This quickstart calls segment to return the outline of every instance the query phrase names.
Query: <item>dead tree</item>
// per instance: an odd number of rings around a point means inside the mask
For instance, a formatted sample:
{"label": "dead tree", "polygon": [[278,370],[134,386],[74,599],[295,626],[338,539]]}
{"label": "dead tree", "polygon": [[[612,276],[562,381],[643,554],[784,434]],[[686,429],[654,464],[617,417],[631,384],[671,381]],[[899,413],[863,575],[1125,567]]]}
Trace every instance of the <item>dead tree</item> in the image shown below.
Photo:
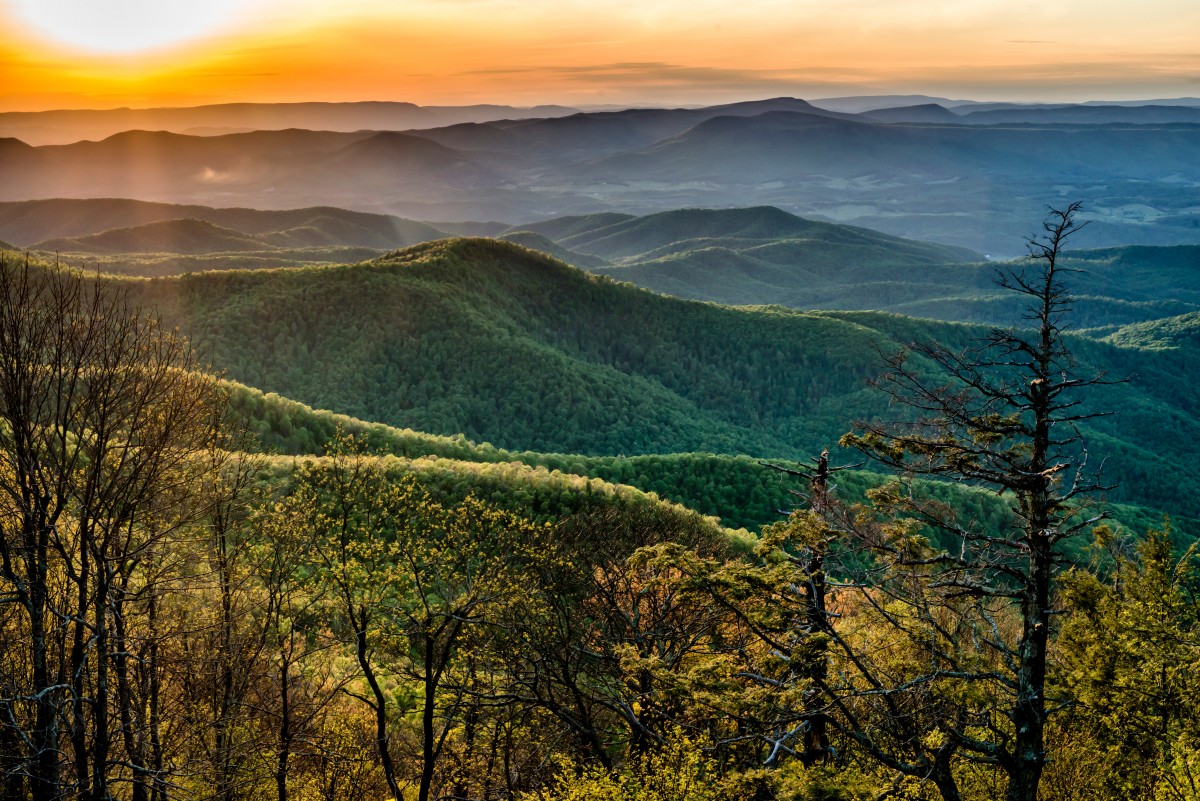
{"label": "dead tree", "polygon": [[[1044,729],[1053,702],[1047,698],[1047,651],[1054,623],[1056,574],[1064,562],[1062,543],[1101,519],[1081,505],[1087,495],[1106,488],[1091,465],[1080,424],[1103,413],[1087,409],[1084,396],[1089,388],[1112,382],[1101,374],[1080,375],[1062,325],[1072,301],[1063,280],[1070,271],[1061,262],[1063,244],[1083,226],[1076,221],[1079,204],[1049,211],[1042,236],[1029,239],[1029,258],[1002,271],[997,283],[1024,298],[1029,329],[997,329],[961,352],[937,343],[918,343],[888,358],[887,371],[875,385],[913,415],[909,420],[864,423],[842,440],[899,473],[902,480],[877,495],[877,505],[893,520],[874,529],[872,548],[880,568],[867,598],[900,635],[932,644],[929,672],[910,680],[910,691],[970,683],[999,689],[991,707],[969,710],[942,724],[944,737],[974,761],[994,765],[1007,776],[1009,801],[1034,801],[1045,762]],[[920,476],[986,489],[1010,505],[1011,523],[992,532],[920,493],[909,480]],[[983,656],[973,659],[953,646],[968,636]],[[903,615],[886,606],[887,598],[901,602]],[[879,692],[897,694],[904,688],[884,686]]]}

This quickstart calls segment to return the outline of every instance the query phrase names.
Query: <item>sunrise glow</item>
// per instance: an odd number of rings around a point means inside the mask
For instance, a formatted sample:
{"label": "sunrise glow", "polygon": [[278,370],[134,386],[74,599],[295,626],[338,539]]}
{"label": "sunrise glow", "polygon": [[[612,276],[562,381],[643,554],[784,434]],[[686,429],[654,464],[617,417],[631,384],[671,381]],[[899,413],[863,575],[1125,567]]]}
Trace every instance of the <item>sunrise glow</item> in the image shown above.
{"label": "sunrise glow", "polygon": [[805,97],[912,92],[1011,100],[1174,97],[1200,94],[1200,56],[1193,45],[1200,30],[1200,5],[1186,0],[1154,0],[1141,4],[1073,0],[1053,5],[985,0],[904,4],[882,0],[755,0],[743,3],[616,0],[610,3],[455,0],[448,2],[210,0],[206,3],[129,0],[100,4],[77,0],[0,0],[0,110],[180,105],[215,102],[329,100],[405,100],[424,104],[501,103],[698,103],[753,96],[793,95]]}
{"label": "sunrise glow", "polygon": [[84,0],[12,0],[17,16],[48,39],[85,50],[106,53],[129,53],[163,48],[204,35],[228,22],[242,4],[237,0],[207,0],[202,3],[165,3],[154,0],[111,0],[102,4]]}

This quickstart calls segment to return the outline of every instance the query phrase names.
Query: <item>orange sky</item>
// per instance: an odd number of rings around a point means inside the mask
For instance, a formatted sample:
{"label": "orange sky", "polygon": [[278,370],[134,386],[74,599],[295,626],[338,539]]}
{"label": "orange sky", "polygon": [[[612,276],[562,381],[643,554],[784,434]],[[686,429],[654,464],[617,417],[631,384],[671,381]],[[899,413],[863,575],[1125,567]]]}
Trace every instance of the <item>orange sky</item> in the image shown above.
{"label": "orange sky", "polygon": [[783,95],[816,98],[840,95],[913,92],[980,99],[1114,99],[1200,96],[1200,3],[1195,0],[1060,0],[1055,4],[1017,0],[723,0],[532,0],[336,0],[0,0],[0,110],[163,106],[242,101],[403,100],[424,104],[506,103],[511,104],[695,103]]}

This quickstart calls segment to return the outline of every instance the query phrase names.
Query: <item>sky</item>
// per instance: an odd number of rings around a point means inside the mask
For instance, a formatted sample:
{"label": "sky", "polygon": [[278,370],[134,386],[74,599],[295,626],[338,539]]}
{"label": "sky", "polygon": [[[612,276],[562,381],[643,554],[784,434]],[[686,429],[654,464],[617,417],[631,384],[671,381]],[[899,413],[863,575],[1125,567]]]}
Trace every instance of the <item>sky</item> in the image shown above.
{"label": "sky", "polygon": [[603,0],[51,0],[0,0],[0,111],[201,105],[206,103],[389,100],[435,105],[498,103],[516,105],[697,104],[788,95],[808,99],[853,95],[918,93],[951,98],[1018,101],[1120,100],[1200,96],[1200,3],[1195,0],[921,0]]}

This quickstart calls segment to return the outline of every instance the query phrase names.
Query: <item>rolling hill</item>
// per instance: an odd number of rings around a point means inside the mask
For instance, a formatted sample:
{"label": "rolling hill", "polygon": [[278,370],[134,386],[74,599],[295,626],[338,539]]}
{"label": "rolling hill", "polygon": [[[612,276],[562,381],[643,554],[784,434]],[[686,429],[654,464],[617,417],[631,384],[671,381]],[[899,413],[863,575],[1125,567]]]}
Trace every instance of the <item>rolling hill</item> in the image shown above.
{"label": "rolling hill", "polygon": [[618,218],[602,215],[554,220],[528,226],[531,230],[559,234],[558,244],[570,251],[605,258],[613,265],[595,267],[563,255],[565,261],[604,275],[678,297],[741,305],[774,303],[803,309],[884,307],[898,291],[906,299],[923,291],[936,293],[943,284],[969,284],[981,271],[956,264],[982,258],[969,250],[906,240],[859,228],[803,219],[769,206],[749,209],[680,210],[641,217]]}
{"label": "rolling hill", "polygon": [[[591,271],[677,297],[738,305],[776,304],[799,309],[873,309],[953,321],[1010,324],[1020,323],[1022,307],[993,284],[999,266],[966,249],[900,238],[862,228],[801,218],[771,206],[739,209],[684,209],[643,216],[611,213],[558,217],[511,227],[493,224],[448,227],[488,232]],[[17,245],[58,254],[68,263],[85,263],[118,274],[156,276],[199,271],[358,263],[401,247],[447,236],[435,226],[395,217],[324,207],[275,211],[150,203],[130,200],[57,200],[0,203],[0,236],[15,239]],[[1185,314],[1200,309],[1200,246],[1149,247],[1136,246],[1071,252],[1071,268],[1087,272],[1086,288],[1075,308],[1076,325],[1103,337],[1123,325]],[[55,235],[31,242],[30,233]]]}
{"label": "rolling hill", "polygon": [[1107,341],[1123,347],[1178,351],[1180,357],[1188,358],[1200,367],[1200,312],[1193,312],[1182,316],[1155,320],[1121,327],[1107,337]]}
{"label": "rolling hill", "polygon": [[895,263],[926,264],[978,260],[980,255],[969,250],[906,240],[865,229],[804,219],[772,207],[753,207],[740,209],[682,209],[635,218],[598,215],[550,221],[524,226],[528,230],[554,237],[563,247],[620,263],[634,263],[674,255],[709,246],[747,249],[788,241],[823,243],[846,248],[846,262],[852,262],[854,249],[873,249],[875,254],[893,259]]}
{"label": "rolling hill", "polygon": [[216,208],[200,205],[178,205],[117,198],[87,199],[60,199],[0,202],[0,235],[27,246],[49,239],[82,237],[117,228],[131,228],[149,223],[181,219],[195,219],[252,236],[263,235],[285,238],[288,232],[316,229],[329,244],[392,249],[444,237],[445,233],[427,224],[388,215],[373,214],[330,207],[313,207],[278,211],[241,208]]}
{"label": "rolling hill", "polygon": [[[717,210],[680,210],[641,217],[608,214],[558,218],[523,227],[554,239],[554,248],[532,240],[521,242],[582,268],[678,297],[741,305],[777,304],[800,309],[874,309],[945,320],[1019,325],[1023,312],[1020,302],[995,286],[997,271],[1011,266],[983,262],[982,257],[967,250],[897,238],[866,229],[802,219],[773,207]],[[1200,310],[1200,246],[1114,248],[1069,252],[1070,267],[1086,273],[1086,287],[1075,307],[1076,325],[1091,328],[1112,327]],[[596,266],[586,263],[586,257],[602,257],[612,264]]]}
{"label": "rolling hill", "polygon": [[53,252],[64,251],[89,254],[138,253],[156,253],[199,254],[238,251],[254,251],[266,249],[267,245],[260,239],[200,220],[186,218],[149,223],[135,227],[112,229],[99,233],[80,237],[51,239],[33,245],[30,249]]}
{"label": "rolling hill", "polygon": [[[964,346],[985,329],[868,312],[804,313],[779,309],[736,309],[667,298],[590,275],[516,245],[490,240],[454,240],[424,244],[360,266],[198,274],[131,284],[141,300],[159,308],[168,323],[180,325],[231,378],[316,406],[387,424],[492,443],[501,449],[608,456],[699,451],[803,458],[832,443],[857,419],[887,413],[885,400],[863,383],[878,370],[877,352],[917,338],[932,337],[952,347]],[[1193,469],[1200,422],[1188,366],[1175,351],[1151,351],[1078,338],[1074,346],[1082,368],[1138,377],[1136,381],[1097,389],[1090,399],[1099,408],[1120,410],[1120,418],[1098,418],[1089,425],[1090,446],[1111,457],[1106,476],[1121,482],[1113,496],[1185,515],[1200,509],[1200,478]]]}
{"label": "rolling hill", "polygon": [[157,276],[208,270],[253,269],[332,263],[353,263],[369,260],[398,247],[445,237],[445,233],[429,225],[396,217],[324,207],[274,211],[154,203],[124,199],[56,199],[0,203],[0,230],[10,233],[32,250],[55,254],[68,264],[87,264],[118,275]]}
{"label": "rolling hill", "polygon": [[[459,497],[467,491],[488,499],[489,503],[537,517],[566,514],[594,504],[632,505],[650,502],[665,518],[705,526],[710,524],[681,514],[675,503],[720,522],[735,541],[744,537],[727,529],[757,529],[778,520],[797,483],[794,478],[744,454],[682,453],[629,456],[597,456],[507,451],[458,437],[439,436],[364,421],[309,406],[233,382],[228,382],[234,419],[253,437],[252,445],[278,455],[303,456],[320,453],[339,430],[353,435],[375,452],[395,456],[444,494]],[[1161,513],[1141,507],[1110,503],[1113,520],[1138,534],[1160,524]],[[849,501],[862,500],[867,489],[880,483],[881,475],[857,470],[840,473],[840,496]],[[978,504],[978,495],[968,489],[942,486],[928,489],[965,509]],[[1200,521],[1177,516],[1173,522],[1176,532],[1200,538]],[[988,508],[985,515],[990,522],[1003,516],[999,508]],[[628,488],[650,493],[649,499]],[[655,497],[669,502],[663,506],[654,502]]]}

